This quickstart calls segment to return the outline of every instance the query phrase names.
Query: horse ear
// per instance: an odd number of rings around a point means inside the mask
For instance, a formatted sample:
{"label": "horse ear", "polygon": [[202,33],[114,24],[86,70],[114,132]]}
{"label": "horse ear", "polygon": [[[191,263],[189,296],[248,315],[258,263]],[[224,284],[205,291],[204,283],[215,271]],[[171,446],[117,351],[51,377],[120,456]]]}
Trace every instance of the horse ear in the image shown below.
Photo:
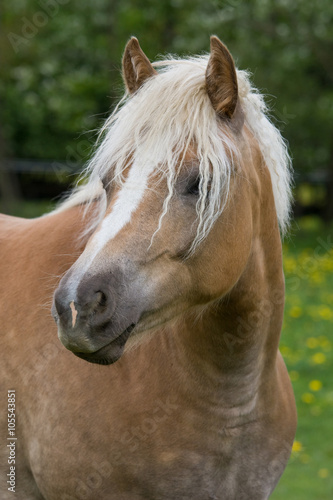
{"label": "horse ear", "polygon": [[236,71],[233,59],[227,48],[215,35],[210,38],[211,52],[206,71],[206,89],[214,109],[219,116],[231,118],[233,115],[237,104],[238,94],[238,88]]}
{"label": "horse ear", "polygon": [[132,37],[128,42],[125,48],[122,64],[123,70],[123,77],[127,90],[131,94],[137,91],[146,80],[157,73],[151,64],[149,60],[142,50],[136,37]]}

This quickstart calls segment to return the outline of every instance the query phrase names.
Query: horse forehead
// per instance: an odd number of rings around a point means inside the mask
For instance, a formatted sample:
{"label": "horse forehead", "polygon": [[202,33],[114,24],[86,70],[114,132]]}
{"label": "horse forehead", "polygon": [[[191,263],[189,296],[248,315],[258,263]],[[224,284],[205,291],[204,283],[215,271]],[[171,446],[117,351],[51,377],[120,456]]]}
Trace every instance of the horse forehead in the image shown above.
{"label": "horse forehead", "polygon": [[139,162],[134,162],[132,166],[128,169],[125,181],[115,194],[114,201],[110,204],[106,214],[99,228],[96,232],[93,238],[93,242],[99,246],[103,246],[109,241],[115,238],[118,233],[131,221],[132,217],[137,210],[143,199],[148,186],[149,178],[153,170],[153,166],[146,165],[143,169]]}
{"label": "horse forehead", "polygon": [[[125,180],[122,186],[120,187],[115,195],[114,201],[110,203],[105,216],[99,228],[94,235],[92,242],[100,249],[117,236],[120,232],[130,221],[142,202],[144,197],[150,186],[154,186],[154,191],[159,187],[161,190],[161,172],[156,162],[151,162],[136,160],[124,171],[125,176]],[[196,157],[196,145],[191,143],[180,156],[179,160],[186,171],[189,167]]]}

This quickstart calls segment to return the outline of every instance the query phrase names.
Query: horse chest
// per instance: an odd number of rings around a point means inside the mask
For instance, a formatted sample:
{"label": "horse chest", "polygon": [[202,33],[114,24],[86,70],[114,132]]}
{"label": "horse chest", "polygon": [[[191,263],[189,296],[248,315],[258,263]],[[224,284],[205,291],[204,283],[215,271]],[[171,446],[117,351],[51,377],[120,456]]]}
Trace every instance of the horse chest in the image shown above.
{"label": "horse chest", "polygon": [[[61,491],[62,496],[65,490],[69,500],[84,498],[88,500],[96,500],[96,497],[107,500],[243,500],[263,500],[269,497],[270,486],[257,481],[254,474],[249,483],[247,478],[241,477],[243,470],[240,460],[228,460],[224,463],[223,454],[216,456],[210,456],[204,452],[189,450],[171,450],[148,454],[146,449],[141,449],[139,454],[123,457],[115,452],[113,459],[109,461],[105,460],[94,461],[85,472],[79,471],[73,475],[69,487]],[[51,500],[59,498],[58,493],[54,496],[50,495]]]}
{"label": "horse chest", "polygon": [[[181,409],[178,400],[165,397],[160,400],[139,418],[129,421],[124,414],[108,424],[101,418],[94,421],[94,432],[84,432],[85,439],[78,440],[83,431],[79,429],[80,422],[73,417],[70,432],[64,431],[64,422],[59,420],[59,426],[53,429],[52,438],[39,434],[40,439],[49,441],[50,446],[39,444],[37,439],[31,452],[34,473],[44,497],[48,500],[62,499],[67,500],[95,500],[99,498],[107,500],[213,500],[242,499],[241,493],[234,496],[238,489],[238,479],[242,457],[235,455],[235,444],[240,438],[234,430],[228,435],[207,419],[205,428],[204,416],[196,413],[181,418],[181,413],[186,413],[186,409]],[[93,421],[87,406],[85,420]],[[258,496],[248,497],[258,500],[265,497]]]}
{"label": "horse chest", "polygon": [[[108,441],[91,444],[94,448],[85,447],[85,451],[81,453],[77,467],[72,471],[70,481],[65,490],[69,495],[68,500],[84,498],[88,500],[99,498],[107,500],[226,500],[243,499],[264,500],[267,496],[264,490],[269,486],[254,479],[257,474],[253,467],[253,456],[250,461],[252,466],[247,463],[249,458],[241,447],[238,436],[228,436],[224,433],[217,434],[208,429],[200,435],[195,435],[195,428],[178,426],[175,419],[170,418],[169,425],[154,429],[153,424],[147,420],[125,431],[118,430]],[[50,495],[50,499],[59,498],[58,491],[55,496]],[[253,491],[249,490],[250,483]],[[215,443],[212,435],[215,434]]]}

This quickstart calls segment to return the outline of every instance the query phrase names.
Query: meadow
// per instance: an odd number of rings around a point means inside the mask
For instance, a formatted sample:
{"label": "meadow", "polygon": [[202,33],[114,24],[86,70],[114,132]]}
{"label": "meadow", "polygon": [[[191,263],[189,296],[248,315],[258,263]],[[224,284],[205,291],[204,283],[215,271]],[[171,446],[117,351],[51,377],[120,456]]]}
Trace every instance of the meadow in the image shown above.
{"label": "meadow", "polygon": [[279,484],[272,496],[272,500],[331,500],[333,496],[333,355],[332,347],[333,319],[333,227],[324,226],[318,219],[304,218],[293,225],[288,238],[284,241],[284,267],[286,283],[286,301],[284,323],[280,346],[284,358],[293,384],[298,412],[298,428],[291,458]]}
{"label": "meadow", "polygon": [[[286,282],[286,300],[284,322],[280,345],[280,349],[287,365],[294,389],[298,413],[298,429],[289,463],[271,499],[276,500],[331,500],[333,496],[333,354],[332,346],[333,336],[333,225],[326,226],[317,218],[304,218],[294,222],[283,244],[285,278]],[[36,204],[32,202],[17,205],[13,211],[15,215],[31,217],[38,215],[51,207],[50,203]]]}

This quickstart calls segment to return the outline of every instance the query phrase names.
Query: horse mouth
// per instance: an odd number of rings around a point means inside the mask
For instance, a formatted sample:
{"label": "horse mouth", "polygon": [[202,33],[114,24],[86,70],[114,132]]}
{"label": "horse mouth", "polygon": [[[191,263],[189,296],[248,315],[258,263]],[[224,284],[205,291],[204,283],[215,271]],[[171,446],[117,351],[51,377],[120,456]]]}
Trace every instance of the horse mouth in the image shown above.
{"label": "horse mouth", "polygon": [[103,365],[109,365],[114,363],[120,358],[123,353],[124,348],[127,341],[136,324],[133,323],[123,331],[119,336],[114,339],[108,344],[104,346],[96,351],[92,353],[73,352],[76,356],[88,362]]}

